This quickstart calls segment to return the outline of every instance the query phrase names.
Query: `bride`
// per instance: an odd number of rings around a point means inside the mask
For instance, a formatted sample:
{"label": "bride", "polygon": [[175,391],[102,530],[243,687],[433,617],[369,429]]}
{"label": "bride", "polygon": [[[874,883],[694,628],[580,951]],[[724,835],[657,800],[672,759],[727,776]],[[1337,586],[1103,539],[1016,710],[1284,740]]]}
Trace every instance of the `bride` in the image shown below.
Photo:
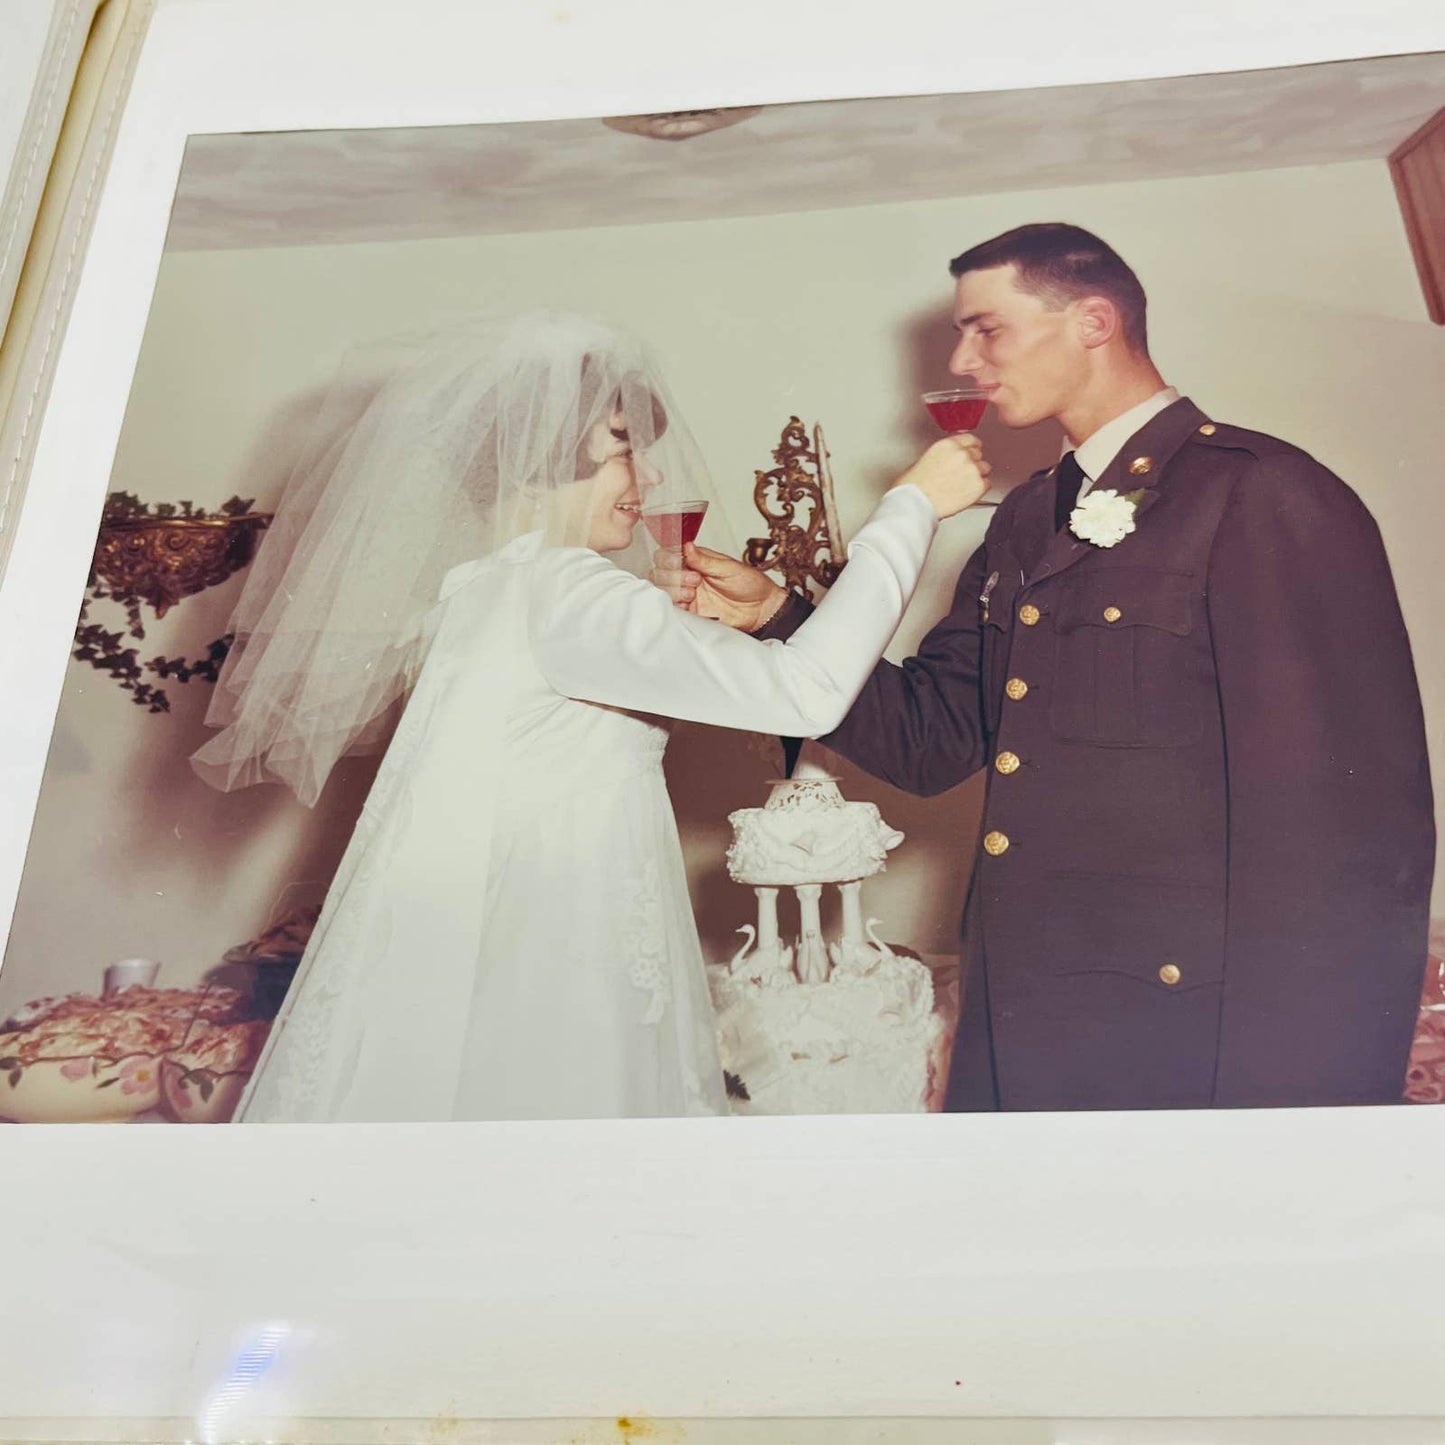
{"label": "bride", "polygon": [[888,492],[849,546],[850,565],[811,619],[785,644],[760,641],[679,608],[648,581],[643,505],[708,497],[707,475],[655,368],[637,343],[618,330],[572,315],[489,318],[401,345],[378,390],[338,385],[259,553],[231,624],[237,637],[206,721],[223,729],[192,758],[199,774],[222,789],[279,779],[311,805],[338,757],[390,742],[287,1000],[236,1117],[249,1121],[360,1121],[698,1115],[728,1112],[705,974],[662,765],[667,717],[797,737],[824,734],[841,720],[894,631],[911,596],[938,523],[982,494],[986,469],[971,438],[938,442]]}

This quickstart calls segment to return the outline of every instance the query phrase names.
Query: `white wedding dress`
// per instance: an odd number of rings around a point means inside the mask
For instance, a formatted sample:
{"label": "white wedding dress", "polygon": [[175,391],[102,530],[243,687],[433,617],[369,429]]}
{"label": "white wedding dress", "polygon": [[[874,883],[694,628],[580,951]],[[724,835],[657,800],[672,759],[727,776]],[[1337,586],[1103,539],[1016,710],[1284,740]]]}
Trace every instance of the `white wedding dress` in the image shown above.
{"label": "white wedding dress", "polygon": [[428,625],[435,630],[424,665],[333,884],[313,939],[237,1118],[246,1122],[687,1116],[728,1112],[704,970],[662,761],[667,733],[657,714],[781,735],[816,736],[838,724],[892,635],[911,596],[937,524],[931,503],[914,487],[890,491],[849,548],[850,563],[825,603],[788,643],[757,641],[679,610],[658,590],[584,548],[542,548],[536,534],[450,573]]}

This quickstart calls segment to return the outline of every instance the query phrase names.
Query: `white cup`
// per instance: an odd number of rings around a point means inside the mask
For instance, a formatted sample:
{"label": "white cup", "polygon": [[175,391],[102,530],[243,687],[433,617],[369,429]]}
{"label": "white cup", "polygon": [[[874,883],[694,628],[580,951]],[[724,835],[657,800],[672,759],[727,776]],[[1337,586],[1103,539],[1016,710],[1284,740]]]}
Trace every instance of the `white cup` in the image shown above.
{"label": "white cup", "polygon": [[110,996],[135,986],[150,987],[158,975],[160,965],[156,962],[140,958],[116,961],[104,969],[103,996]]}

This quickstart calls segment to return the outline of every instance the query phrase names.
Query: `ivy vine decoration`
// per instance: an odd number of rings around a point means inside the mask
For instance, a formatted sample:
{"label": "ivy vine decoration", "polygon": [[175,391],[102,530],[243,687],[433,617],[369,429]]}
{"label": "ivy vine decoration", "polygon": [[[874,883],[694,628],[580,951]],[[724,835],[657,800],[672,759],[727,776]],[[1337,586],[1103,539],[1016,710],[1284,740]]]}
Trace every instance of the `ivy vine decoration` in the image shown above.
{"label": "ivy vine decoration", "polygon": [[192,1085],[196,1087],[203,1102],[209,1102],[220,1077],[216,1072],[203,1066],[182,1070],[177,1081],[183,1086]]}
{"label": "ivy vine decoration", "polygon": [[[158,655],[143,660],[134,642],[146,639],[142,608],[148,605],[159,619],[179,600],[222,582],[251,561],[259,535],[269,523],[270,515],[252,512],[253,499],[230,498],[215,513],[201,510],[188,501],[147,505],[130,493],[118,490],[107,499],[76,630],[72,657],[107,675],[151,714],[170,711],[168,693],[147,678],[186,683],[196,678],[214,684],[234,639],[228,634],[210,643],[203,656],[193,659]],[[89,619],[92,604],[109,601],[124,610],[125,627],[115,631]]]}

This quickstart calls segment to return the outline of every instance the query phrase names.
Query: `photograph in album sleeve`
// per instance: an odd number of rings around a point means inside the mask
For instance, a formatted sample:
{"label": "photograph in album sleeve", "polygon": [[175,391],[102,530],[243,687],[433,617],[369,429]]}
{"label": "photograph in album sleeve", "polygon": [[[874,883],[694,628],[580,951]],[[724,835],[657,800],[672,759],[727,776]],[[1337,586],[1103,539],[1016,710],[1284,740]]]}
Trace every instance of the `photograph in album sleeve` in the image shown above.
{"label": "photograph in album sleeve", "polygon": [[191,137],[94,547],[0,978],[0,1119],[10,1122],[345,1122],[1445,1103],[1445,875],[1437,865],[1429,754],[1445,755],[1445,646],[1439,616],[1445,330],[1431,322],[1430,203],[1410,191],[1445,91],[1445,56],[1417,55],[1224,76],[498,125]]}

